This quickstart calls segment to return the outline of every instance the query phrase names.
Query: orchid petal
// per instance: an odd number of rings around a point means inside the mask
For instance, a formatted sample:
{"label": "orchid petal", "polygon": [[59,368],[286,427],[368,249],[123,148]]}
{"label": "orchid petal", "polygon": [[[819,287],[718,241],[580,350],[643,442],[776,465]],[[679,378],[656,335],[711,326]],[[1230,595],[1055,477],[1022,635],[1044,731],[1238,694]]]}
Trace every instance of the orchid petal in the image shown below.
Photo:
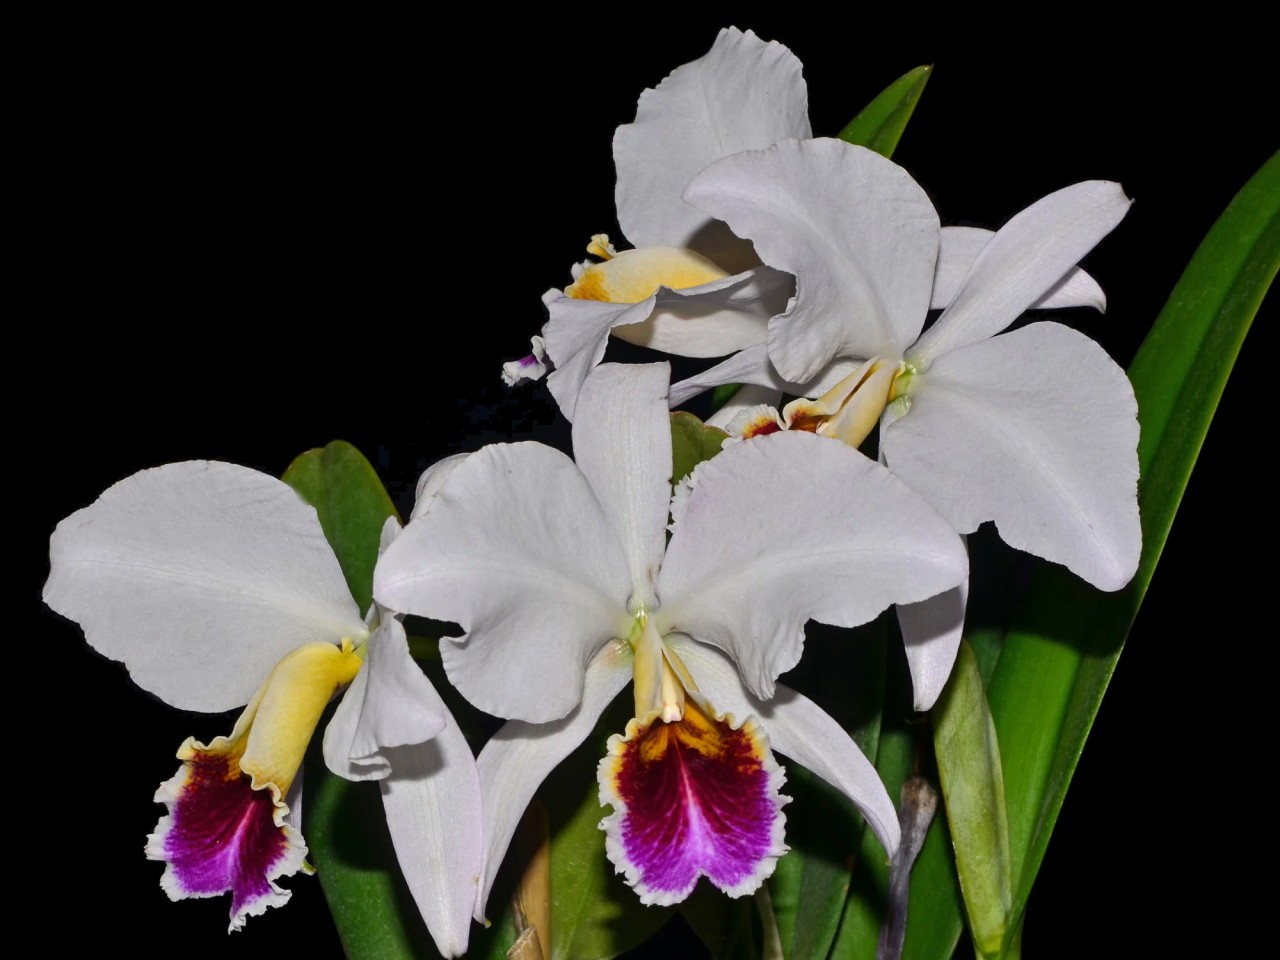
{"label": "orchid petal", "polygon": [[1141,544],[1136,495],[1138,427],[1133,389],[1121,369],[1090,338],[1056,323],[1038,323],[940,356],[928,373],[912,379],[909,412],[882,433],[888,466],[927,499],[962,533],[972,532],[985,520],[994,520],[1002,538],[1012,546],[1062,564],[1101,590],[1116,590],[1135,572]]}
{"label": "orchid petal", "polygon": [[568,457],[539,443],[493,444],[473,454],[451,472],[428,511],[411,522],[381,558],[374,574],[374,592],[378,602],[399,611],[460,623],[467,635],[441,641],[441,655],[450,679],[475,706],[496,715],[543,722],[566,716],[580,700],[583,669],[604,642],[631,629],[624,607],[632,589],[626,561],[615,532],[585,477]]}
{"label": "orchid petal", "polygon": [[897,605],[896,609],[913,685],[914,707],[917,711],[927,711],[933,706],[951,673],[962,637],[967,603],[968,583],[967,577],[959,586],[917,603]]}
{"label": "orchid petal", "polygon": [[896,810],[876,770],[842,727],[811,700],[780,683],[772,700],[758,700],[745,689],[733,664],[720,651],[678,635],[667,636],[666,643],[675,649],[704,696],[726,712],[741,716],[754,715],[769,737],[774,751],[799,763],[847,796],[858,807],[890,856],[899,844],[900,832]]}
{"label": "orchid petal", "polygon": [[46,604],[82,625],[88,642],[106,656],[125,661],[133,680],[171,705],[198,711],[223,711],[246,703],[280,657],[305,642],[366,635],[364,624],[313,509],[283,482],[256,471],[225,463],[192,460],[140,472],[110,487],[94,504],[62,520],[50,540],[51,572],[43,592]]}
{"label": "orchid petal", "polygon": [[714,426],[732,433],[728,426],[738,417],[750,411],[754,413],[759,412],[762,407],[775,409],[779,406],[782,394],[778,389],[747,383],[742,386],[722,407],[706,420],[706,426]]}
{"label": "orchid petal", "polygon": [[[994,235],[994,231],[971,227],[943,227],[930,309],[941,310],[949,307],[962,287],[969,270],[980,252]],[[1105,312],[1106,298],[1101,286],[1088,274],[1079,267],[1074,267],[1040,299],[1027,309],[1035,310],[1086,307]]]}
{"label": "orchid petal", "polygon": [[670,393],[670,403],[674,407],[715,386],[730,383],[742,383],[767,388],[776,392],[803,395],[819,395],[827,391],[855,369],[861,361],[842,359],[834,361],[821,371],[818,377],[806,384],[793,383],[781,376],[769,359],[766,344],[758,344],[744,349],[702,373],[673,384]]}
{"label": "orchid petal", "polygon": [[387,616],[369,639],[366,661],[336,710],[324,734],[323,749],[326,764],[333,773],[349,780],[382,779],[391,772],[386,749],[419,744],[434,738],[446,727],[448,711],[429,681],[410,655],[404,628],[395,617]]}
{"label": "orchid petal", "polygon": [[1118,183],[1088,180],[1052,193],[1015,215],[979,252],[954,300],[939,319],[908,352],[907,358],[926,367],[945,353],[996,335],[1059,284],[1083,257],[1122,220],[1131,203]]}
{"label": "orchid petal", "polygon": [[749,31],[722,29],[708,54],[676,69],[656,87],[640,96],[635,122],[618,127],[613,146],[617,171],[616,204],[623,232],[634,246],[676,246],[694,248],[729,269],[726,254],[741,262],[743,243],[680,199],[685,184],[707,164],[738,151],[764,148],[781,139],[810,137],[807,96],[800,63],[786,48],[775,42],[764,42]]}
{"label": "orchid petal", "polygon": [[790,276],[764,267],[680,291],[663,287],[642,301],[632,304],[573,298],[553,289],[543,297],[550,316],[543,332],[547,353],[556,367],[546,382],[566,418],[573,421],[578,393],[592,370],[603,358],[611,332],[626,341],[681,356],[715,357],[765,340],[769,316],[785,304],[791,284]]}
{"label": "orchid petal", "polygon": [[604,364],[586,381],[579,396],[580,403],[572,434],[575,462],[590,483],[623,548],[630,572],[632,587],[629,603],[633,611],[654,605],[653,585],[665,550],[665,527],[671,495],[672,445],[667,396],[670,374],[669,363],[638,365]]}
{"label": "orchid petal", "polygon": [[735,232],[752,240],[763,262],[796,276],[796,294],[788,311],[769,322],[769,356],[781,374],[796,383],[814,379],[835,357],[900,357],[919,332],[926,316],[937,257],[939,222],[929,198],[904,169],[875,153],[837,140],[820,140],[779,142],[767,150],[736,154],[716,163],[697,176],[684,191],[687,201],[726,221]]}
{"label": "orchid petal", "polygon": [[445,729],[429,742],[387,749],[385,755],[392,773],[380,782],[388,827],[401,870],[439,952],[446,957],[461,956],[467,949],[471,916],[484,868],[483,807],[479,774],[472,752],[453,718],[445,711]]}
{"label": "orchid petal", "polygon": [[581,702],[573,713],[558,722],[536,725],[517,720],[509,721],[487,743],[477,760],[483,795],[484,831],[486,850],[484,876],[475,906],[475,919],[485,923],[484,912],[490,890],[521,817],[538,787],[550,772],[590,734],[603,711],[631,679],[632,657],[625,642],[615,641],[601,650],[587,667]]}
{"label": "orchid petal", "polygon": [[[471,453],[459,453],[444,458],[428,467],[421,475],[416,485],[414,506],[411,515],[411,520],[423,514],[455,468],[469,457]],[[384,552],[390,541],[380,544],[379,556]],[[395,518],[388,518],[389,523]]]}
{"label": "orchid petal", "polygon": [[855,626],[868,621],[892,603],[915,602],[957,585],[967,573],[967,557],[960,539],[933,510],[887,470],[838,441],[802,433],[777,433],[733,445],[699,466],[687,506],[671,540],[657,585],[663,605],[656,614],[660,634],[675,630],[727,651],[737,663],[747,688],[760,698],[772,697],[776,677],[799,662],[808,618],[839,626]]}

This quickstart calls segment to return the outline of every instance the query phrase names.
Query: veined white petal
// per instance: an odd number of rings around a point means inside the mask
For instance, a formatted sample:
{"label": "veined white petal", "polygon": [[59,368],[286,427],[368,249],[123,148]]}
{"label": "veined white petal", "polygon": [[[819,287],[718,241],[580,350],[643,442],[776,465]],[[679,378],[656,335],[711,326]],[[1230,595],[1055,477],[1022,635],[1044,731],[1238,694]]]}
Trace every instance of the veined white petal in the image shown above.
{"label": "veined white petal", "polygon": [[774,750],[800,764],[845,794],[858,807],[891,857],[900,840],[897,812],[874,767],[839,724],[808,698],[779,683],[774,698],[765,702],[754,697],[745,689],[735,668],[721,652],[676,634],[665,639],[678,653],[703,695],[718,708],[738,719],[754,715],[767,734]]}
{"label": "veined white petal", "polygon": [[939,220],[926,194],[902,168],[873,152],[835,139],[780,142],[766,150],[741,153],[721,160],[699,174],[684,191],[686,200],[728,223],[736,234],[752,239],[763,262],[796,276],[796,294],[787,312],[769,322],[769,356],[781,374],[795,383],[814,379],[835,357],[885,357],[898,360],[920,331],[928,310],[938,248]]}
{"label": "veined white petal", "polygon": [[417,906],[442,956],[460,957],[467,949],[471,916],[484,869],[483,805],[479,774],[471,750],[453,718],[446,713],[446,726],[438,736],[426,743],[388,749],[385,754],[393,772],[380,782],[388,827],[398,861]]}
{"label": "veined white petal", "polygon": [[690,246],[730,270],[744,267],[743,243],[681,200],[681,192],[692,176],[712,162],[737,151],[764,148],[779,140],[812,136],[807,114],[807,93],[798,59],[777,42],[764,42],[752,33],[730,28],[721,31],[708,54],[676,69],[660,85],[641,94],[635,122],[617,128],[613,145],[617,173],[616,204],[623,233],[635,246]]}
{"label": "veined white petal", "polygon": [[445,727],[449,711],[410,654],[404,628],[395,616],[386,616],[370,638],[364,665],[344,696],[325,731],[323,745],[326,764],[332,772],[349,780],[381,779],[390,772],[387,749],[422,743],[437,736]]}
{"label": "veined white petal", "polygon": [[883,431],[884,452],[890,468],[924,496],[962,533],[972,532],[985,520],[994,520],[1002,538],[1012,546],[1062,564],[1095,586],[1111,591],[1125,585],[1135,571],[1142,545],[1136,496],[1138,427],[1133,389],[1122,371],[1092,339],[1056,323],[1039,323],[941,355],[927,373],[912,379],[910,412]]}
{"label": "veined white petal", "polygon": [[[969,270],[977,256],[994,235],[994,231],[971,227],[943,227],[930,309],[939,310],[949,307],[962,287]],[[1073,267],[1062,279],[1028,309],[1035,310],[1089,307],[1105,313],[1106,297],[1099,284],[1088,274],[1079,267]]]}
{"label": "veined white petal", "polygon": [[607,364],[598,366],[581,391],[572,433],[575,462],[591,484],[627,559],[632,585],[630,600],[634,612],[653,606],[653,589],[665,547],[665,529],[671,495],[672,445],[667,393],[670,375],[669,363],[635,365]]}
{"label": "veined white petal", "polygon": [[106,656],[125,662],[134,681],[166,702],[190,710],[223,711],[246,703],[277,661],[292,649],[310,641],[364,636],[365,626],[313,509],[282,481],[247,468],[219,462],[191,461],[142,471],[110,487],[94,504],[62,520],[50,540],[51,570],[43,598],[52,609],[81,623],[89,643]]}
{"label": "veined white petal", "polygon": [[484,876],[475,905],[475,918],[482,923],[489,893],[513,835],[529,801],[546,776],[588,736],[604,710],[631,678],[632,658],[626,643],[618,640],[602,649],[587,668],[581,703],[570,715],[555,723],[535,724],[514,720],[504,725],[484,747],[477,760],[482,785],[486,851]]}
{"label": "veined white petal", "polygon": [[454,468],[428,511],[412,521],[381,558],[375,571],[374,588],[377,601],[396,610],[460,623],[467,635],[441,641],[441,655],[451,680],[477,707],[495,715],[544,722],[566,716],[580,700],[583,669],[600,646],[631,628],[625,610],[632,587],[626,560],[617,535],[585,477],[567,456],[540,443],[491,444]]}
{"label": "veined white petal", "polygon": [[951,306],[908,352],[907,358],[926,366],[949,351],[995,336],[1056,286],[1077,263],[1121,221],[1131,203],[1117,183],[1088,180],[1046,196],[1013,217],[979,252]]}
{"label": "veined white petal", "polygon": [[959,586],[917,603],[897,605],[896,610],[912,679],[915,710],[928,711],[940,694],[951,672],[962,636],[967,602],[968,581],[967,577]]}
{"label": "veined white petal", "polygon": [[660,634],[675,630],[724,649],[736,661],[747,688],[760,698],[772,697],[775,678],[800,660],[807,619],[849,627],[867,622],[892,603],[915,602],[957,585],[968,572],[964,545],[941,517],[887,470],[841,442],[804,433],[776,433],[733,445],[699,467],[696,483],[670,543],[658,580],[659,609],[655,615]]}

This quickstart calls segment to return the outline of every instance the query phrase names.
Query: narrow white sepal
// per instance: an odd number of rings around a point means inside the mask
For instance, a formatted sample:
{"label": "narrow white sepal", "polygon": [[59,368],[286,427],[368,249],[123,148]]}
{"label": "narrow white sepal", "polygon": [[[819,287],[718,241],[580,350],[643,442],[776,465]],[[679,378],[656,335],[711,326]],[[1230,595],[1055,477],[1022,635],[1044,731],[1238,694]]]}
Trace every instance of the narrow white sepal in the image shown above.
{"label": "narrow white sepal", "polygon": [[[943,227],[930,309],[941,310],[949,307],[962,287],[969,270],[982,249],[994,235],[994,231],[973,227]],[[1079,267],[1073,267],[1062,279],[1028,309],[1037,310],[1085,307],[1105,312],[1106,298],[1101,286],[1087,273]]]}
{"label": "narrow white sepal", "polygon": [[914,707],[917,711],[927,711],[935,703],[951,673],[963,632],[968,590],[968,578],[959,586],[917,603],[897,605],[896,610],[913,685]]}

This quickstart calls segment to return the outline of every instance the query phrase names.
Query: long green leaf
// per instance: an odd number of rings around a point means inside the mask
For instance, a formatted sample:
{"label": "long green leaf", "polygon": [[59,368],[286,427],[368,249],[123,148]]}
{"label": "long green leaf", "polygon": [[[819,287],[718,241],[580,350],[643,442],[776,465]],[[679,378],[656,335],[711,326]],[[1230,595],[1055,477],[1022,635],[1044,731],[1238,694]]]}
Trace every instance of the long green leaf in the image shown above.
{"label": "long green leaf", "polygon": [[959,878],[975,946],[983,957],[996,955],[1002,946],[1006,925],[1011,909],[1011,865],[1001,755],[976,656],[969,644],[962,641],[950,680],[933,711],[935,752]]}
{"label": "long green leaf", "polygon": [[839,134],[839,138],[853,144],[866,147],[886,157],[891,157],[911,117],[931,74],[932,66],[921,66],[912,70],[895,81],[866,106]]}
{"label": "long green leaf", "polygon": [[336,553],[350,589],[362,613],[368,609],[372,601],[372,577],[377,558],[380,532],[387,517],[396,515],[395,507],[373,468],[359,450],[345,441],[333,441],[321,449],[313,449],[298,456],[285,471],[283,479],[316,509],[326,537]]}
{"label": "long green leaf", "polygon": [[[306,770],[305,834],[323,889],[348,958],[407,958],[435,955],[434,947],[400,872],[387,830],[378,786],[373,783],[351,783],[330,774],[319,754],[318,738],[308,756]],[[351,445],[337,440],[323,448],[309,451],[295,459],[282,477],[317,511],[325,535],[337,555],[351,592],[363,609],[371,603],[373,566],[376,562],[381,527],[396,512],[378,476],[361,453]]]}
{"label": "long green leaf", "polygon": [[1124,591],[1103,595],[1056,568],[1040,568],[991,678],[989,697],[1004,760],[1014,878],[1014,907],[1008,937],[1012,947],[1025,905],[1081,751],[1129,629],[1149,583],[1216,406],[1252,319],[1280,264],[1280,154],[1274,155],[1237,195],[1196,252],[1130,368],[1142,424],[1139,495],[1144,542],[1138,573]]}

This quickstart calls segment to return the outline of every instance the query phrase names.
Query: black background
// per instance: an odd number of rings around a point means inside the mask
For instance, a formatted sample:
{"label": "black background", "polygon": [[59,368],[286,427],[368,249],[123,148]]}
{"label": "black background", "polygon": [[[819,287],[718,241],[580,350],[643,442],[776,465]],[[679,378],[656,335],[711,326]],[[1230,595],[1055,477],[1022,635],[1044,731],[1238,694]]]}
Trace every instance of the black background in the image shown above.
{"label": "black background", "polygon": [[[560,433],[542,387],[511,395],[497,378],[500,362],[522,354],[544,318],[538,295],[561,284],[593,232],[617,233],[612,204],[611,130],[631,118],[639,91],[709,48],[723,15],[611,27],[587,9],[562,22],[517,27],[482,9],[449,30],[428,21],[80,20],[32,30],[33,65],[20,85],[13,152],[21,166],[17,327],[26,333],[8,355],[21,389],[11,390],[9,472],[22,522],[20,604],[29,617],[47,571],[47,536],[57,521],[136,469],[185,458],[226,459],[279,475],[296,453],[338,437],[357,443],[377,465],[406,509],[416,474],[438,456],[494,440]],[[1226,21],[1167,26],[1159,41],[1078,18],[1043,28],[1003,22],[998,42],[984,23],[924,24],[916,14],[838,29],[785,14],[738,23],[790,46],[805,64],[815,133],[832,135],[877,91],[912,66],[933,62],[937,69],[896,157],[925,186],[946,222],[996,226],[1041,195],[1081,179],[1119,179],[1136,205],[1086,262],[1110,298],[1106,317],[1071,317],[1126,364],[1198,242],[1238,188],[1277,146],[1274,81],[1260,41],[1228,41]],[[1077,956],[1220,942],[1241,926],[1233,876],[1270,806],[1246,785],[1265,757],[1256,750],[1269,692],[1254,660],[1264,643],[1266,570],[1248,558],[1271,514],[1260,463],[1276,433],[1263,423],[1265,306],[1222,403],[1155,580],[1089,742],[1028,912],[1027,956]],[[169,904],[141,847],[162,809],[149,801],[182,738],[226,733],[227,720],[180,714],[133,686],[122,667],[90,651],[76,626],[40,607],[10,660],[10,828],[32,844],[10,869],[35,868],[45,906],[65,911],[66,925],[43,930],[50,946],[91,939],[153,957],[177,949],[256,956],[300,947],[322,957],[339,952],[314,879],[293,878],[294,901],[224,940],[226,901]]]}

